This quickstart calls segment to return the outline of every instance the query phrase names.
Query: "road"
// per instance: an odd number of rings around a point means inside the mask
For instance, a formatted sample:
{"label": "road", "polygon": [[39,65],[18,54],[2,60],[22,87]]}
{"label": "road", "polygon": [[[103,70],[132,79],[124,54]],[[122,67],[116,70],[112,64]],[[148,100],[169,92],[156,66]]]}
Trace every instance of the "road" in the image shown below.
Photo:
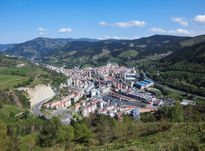
{"label": "road", "polygon": [[[40,112],[41,107],[42,105],[50,100],[55,96],[57,95],[55,95],[38,103],[32,107],[32,110],[34,114],[40,117],[43,116],[47,119],[51,119],[51,117],[44,115]],[[72,115],[71,115],[67,113],[66,112],[66,111],[70,111],[70,109],[61,109],[57,110],[54,114],[54,116],[63,116],[66,118],[62,119],[61,118],[61,122],[65,124],[70,124],[71,118],[72,120]]]}
{"label": "road", "polygon": [[33,106],[32,109],[33,113],[38,116],[43,116],[47,119],[48,119],[50,118],[46,116],[41,113],[40,110],[41,106],[45,103],[52,99],[55,95],[42,101]]}
{"label": "road", "polygon": [[[191,93],[190,93],[180,90],[173,88],[163,84],[161,84],[157,82],[156,82],[158,85],[167,89],[173,91],[183,94],[187,93],[186,94],[195,96],[197,98],[201,99],[205,99],[205,97],[203,96],[198,95]],[[146,73],[145,73],[143,69],[142,68],[141,72],[144,76],[145,78],[150,80],[154,81],[154,80],[148,77]]]}

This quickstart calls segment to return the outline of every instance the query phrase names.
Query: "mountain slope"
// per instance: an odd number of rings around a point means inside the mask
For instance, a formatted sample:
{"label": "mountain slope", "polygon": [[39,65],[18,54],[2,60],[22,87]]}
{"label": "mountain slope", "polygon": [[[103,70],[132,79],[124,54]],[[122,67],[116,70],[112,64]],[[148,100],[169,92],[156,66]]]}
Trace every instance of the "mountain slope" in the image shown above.
{"label": "mountain slope", "polygon": [[146,66],[145,67],[149,75],[156,80],[167,84],[178,89],[184,90],[184,91],[202,95],[205,96],[205,40],[204,42],[197,44],[196,44],[192,46],[184,47],[176,52],[162,59]]}
{"label": "mountain slope", "polygon": [[187,40],[185,40],[180,43],[182,47],[190,46],[201,43],[205,41],[205,35],[201,35],[197,36]]}
{"label": "mountain slope", "polygon": [[94,39],[90,39],[84,38],[78,39],[66,38],[68,39],[58,38],[44,38],[40,37],[23,43],[17,44],[7,49],[6,52],[8,54],[17,56],[21,56],[32,59],[39,59],[43,56],[45,56],[49,55],[50,51],[53,50],[55,51],[56,50],[64,46],[69,42],[75,41],[77,40],[82,41],[93,42],[98,41]]}
{"label": "mountain slope", "polygon": [[42,60],[47,63],[61,66],[63,65],[67,65],[67,67],[79,66],[88,65],[99,65],[103,64],[108,61],[117,62],[121,64],[129,63],[125,65],[134,65],[136,59],[144,58],[144,57],[155,54],[165,53],[169,51],[175,51],[179,48],[181,48],[180,42],[191,38],[187,37],[167,36],[161,35],[157,35],[149,37],[133,40],[108,40],[100,41],[92,39],[57,39],[39,38],[16,45],[8,49],[6,53],[14,55],[23,56],[27,58],[33,59]]}
{"label": "mountain slope", "polygon": [[15,44],[0,44],[0,52],[4,51],[8,48],[14,45]]}
{"label": "mountain slope", "polygon": [[65,45],[67,45],[65,44],[73,39],[58,39],[40,38],[36,38],[36,39],[19,44],[14,45],[14,46],[7,49],[6,52],[8,54],[19,56],[21,56],[29,58],[38,58],[43,55],[43,54],[48,52],[53,49],[58,49],[56,48],[61,47]]}
{"label": "mountain slope", "polygon": [[92,43],[83,41],[85,42],[80,41],[70,42],[66,45],[58,50],[54,50],[50,52],[49,57],[44,58],[43,62],[51,64],[59,65],[60,66],[65,65],[69,68],[72,68],[74,66],[97,65],[101,65],[109,61],[112,62],[116,62],[120,64],[127,65],[136,65],[136,60],[155,54],[166,53],[170,51],[175,51],[181,47],[180,42],[191,38],[187,37],[182,37],[170,36],[156,35],[150,37],[133,40],[114,40],[116,41],[110,40],[100,41]]}

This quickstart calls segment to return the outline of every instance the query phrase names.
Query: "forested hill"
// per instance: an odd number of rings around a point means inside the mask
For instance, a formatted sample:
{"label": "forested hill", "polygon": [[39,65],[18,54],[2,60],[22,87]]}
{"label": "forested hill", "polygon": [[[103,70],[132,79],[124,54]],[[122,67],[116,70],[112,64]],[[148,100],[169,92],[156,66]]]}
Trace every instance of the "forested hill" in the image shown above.
{"label": "forested hill", "polygon": [[69,38],[65,39],[61,38],[46,38],[40,37],[35,39],[18,44],[17,44],[12,47],[9,47],[6,51],[7,54],[18,56],[22,56],[27,58],[30,59],[39,59],[48,55],[50,55],[50,51],[53,50],[55,51],[64,46],[68,43],[71,42],[78,40],[76,41],[80,41],[95,42],[99,40],[83,38],[79,39],[75,39]]}
{"label": "forested hill", "polygon": [[41,37],[23,43],[17,44],[12,47],[8,48],[6,51],[6,53],[13,55],[19,56],[23,56],[29,58],[35,58],[39,57],[45,53],[46,52],[48,52],[53,49],[58,49],[56,48],[61,47],[67,44],[67,42],[72,41],[72,39],[59,39],[41,38]]}
{"label": "forested hill", "polygon": [[4,51],[10,47],[14,45],[15,44],[0,44],[0,52]]}
{"label": "forested hill", "polygon": [[145,67],[149,75],[153,77],[156,81],[164,82],[169,85],[178,89],[184,90],[184,91],[193,93],[203,95],[205,96],[205,40],[204,42],[197,44],[196,44],[192,46],[184,47],[176,52],[158,61],[152,63]]}
{"label": "forested hill", "polygon": [[43,61],[50,64],[54,64],[59,66],[66,65],[66,67],[71,68],[75,66],[80,66],[80,67],[88,65],[89,66],[96,66],[104,64],[107,62],[117,62],[117,63],[129,66],[130,65],[132,66],[136,64],[136,60],[139,59],[144,58],[151,55],[156,54],[166,53],[170,51],[175,51],[182,46],[180,44],[181,41],[189,39],[188,37],[165,36],[161,35],[157,35],[149,37],[132,40],[109,40],[99,41],[94,43],[78,41],[68,43],[68,44],[61,48],[57,50],[53,50],[49,55],[46,59],[45,57]]}
{"label": "forested hill", "polygon": [[59,39],[39,38],[16,45],[10,48],[6,52],[7,54],[21,56],[28,58],[32,58],[38,60],[42,60],[47,63],[61,66],[65,64],[69,67],[77,66],[77,65],[81,66],[86,65],[99,65],[103,64],[108,61],[113,61],[122,64],[127,62],[127,65],[134,65],[136,60],[148,56],[155,54],[166,53],[170,51],[175,51],[181,47],[180,42],[191,39],[188,37],[166,36],[162,35],[156,35],[148,37],[132,40],[100,40],[102,41],[91,39]]}

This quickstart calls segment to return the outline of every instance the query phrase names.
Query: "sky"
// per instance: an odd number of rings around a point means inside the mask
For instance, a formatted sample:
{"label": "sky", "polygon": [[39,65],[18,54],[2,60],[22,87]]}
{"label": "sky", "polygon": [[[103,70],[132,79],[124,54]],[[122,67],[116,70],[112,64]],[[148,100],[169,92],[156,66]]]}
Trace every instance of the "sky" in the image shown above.
{"label": "sky", "polygon": [[193,36],[205,34],[205,0],[0,0],[0,44],[11,43],[18,43],[33,39],[37,37],[62,38],[83,38],[106,39],[136,39],[141,37],[145,37],[156,34],[186,36]]}

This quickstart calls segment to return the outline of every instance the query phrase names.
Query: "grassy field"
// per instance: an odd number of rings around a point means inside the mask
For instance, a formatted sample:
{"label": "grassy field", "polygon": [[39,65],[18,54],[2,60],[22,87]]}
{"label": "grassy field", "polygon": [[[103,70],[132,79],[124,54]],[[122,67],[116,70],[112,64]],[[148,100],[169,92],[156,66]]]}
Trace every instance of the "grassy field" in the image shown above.
{"label": "grassy field", "polygon": [[9,88],[7,89],[13,88],[13,87],[18,85],[18,84],[23,82],[29,79],[28,78],[28,77],[19,76],[15,75],[0,75],[0,90],[6,89]]}

